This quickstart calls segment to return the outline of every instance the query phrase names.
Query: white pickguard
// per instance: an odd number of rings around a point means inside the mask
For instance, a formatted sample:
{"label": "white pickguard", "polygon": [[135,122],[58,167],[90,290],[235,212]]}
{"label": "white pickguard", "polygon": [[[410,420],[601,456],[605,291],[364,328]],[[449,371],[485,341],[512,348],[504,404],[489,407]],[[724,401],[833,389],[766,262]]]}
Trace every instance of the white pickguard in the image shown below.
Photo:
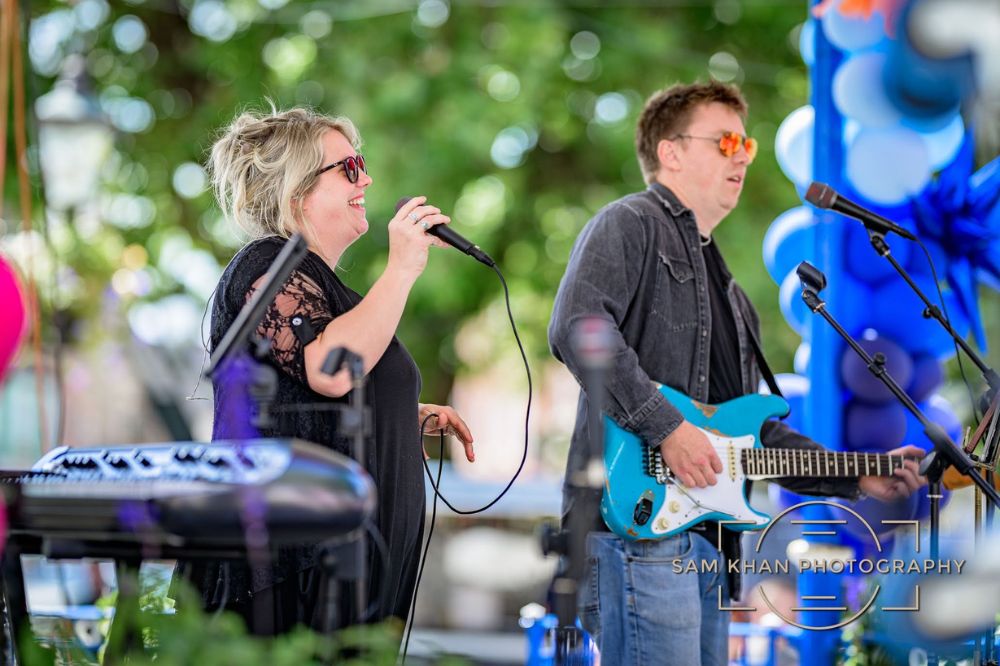
{"label": "white pickguard", "polygon": [[726,520],[750,521],[757,525],[766,525],[770,519],[753,511],[744,498],[744,483],[747,479],[741,461],[740,450],[754,448],[756,437],[749,435],[733,438],[718,435],[704,429],[699,428],[719,454],[723,465],[723,472],[717,475],[717,485],[701,488],[687,488],[674,477],[665,485],[665,499],[650,524],[650,530],[657,535],[674,531],[693,523],[701,516],[717,512],[726,515]]}

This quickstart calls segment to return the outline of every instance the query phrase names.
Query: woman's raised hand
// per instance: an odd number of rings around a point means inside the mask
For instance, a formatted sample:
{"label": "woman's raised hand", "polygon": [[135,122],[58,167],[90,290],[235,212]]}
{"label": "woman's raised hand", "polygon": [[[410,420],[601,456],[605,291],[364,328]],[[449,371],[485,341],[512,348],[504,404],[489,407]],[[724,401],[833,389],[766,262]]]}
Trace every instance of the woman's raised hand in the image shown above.
{"label": "woman's raised hand", "polygon": [[415,279],[422,273],[427,264],[428,248],[432,245],[446,248],[446,243],[425,232],[432,226],[450,223],[450,217],[443,215],[437,207],[426,204],[426,196],[417,196],[405,202],[398,210],[388,225],[390,247],[387,268],[401,271]]}

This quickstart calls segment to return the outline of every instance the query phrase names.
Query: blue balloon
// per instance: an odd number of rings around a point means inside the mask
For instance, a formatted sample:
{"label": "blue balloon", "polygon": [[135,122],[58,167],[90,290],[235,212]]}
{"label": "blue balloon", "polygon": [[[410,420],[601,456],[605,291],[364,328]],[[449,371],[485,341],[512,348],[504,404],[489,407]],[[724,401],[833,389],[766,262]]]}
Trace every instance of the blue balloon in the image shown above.
{"label": "blue balloon", "polygon": [[[926,401],[916,404],[929,420],[939,425],[956,444],[960,442],[962,434],[962,424],[946,399],[936,394]],[[907,431],[905,437],[905,444],[911,444],[929,451],[934,447],[924,433],[922,426],[915,416],[907,412]]]}
{"label": "blue balloon", "polygon": [[[869,285],[876,285],[897,274],[892,265],[884,258],[880,256],[872,246],[866,228],[860,222],[848,221],[845,229],[844,244],[844,252],[847,258],[845,263],[848,271],[852,276]],[[905,265],[911,254],[911,245],[905,242],[891,243],[892,254],[901,265]],[[911,226],[912,222],[903,222],[902,226]]]}
{"label": "blue balloon", "polygon": [[900,403],[890,402],[883,405],[874,406],[859,402],[852,402],[847,407],[845,414],[844,436],[849,450],[862,452],[873,451],[887,451],[902,446],[907,428],[906,411]]}
{"label": "blue balloon", "polygon": [[853,55],[839,66],[833,78],[832,92],[835,105],[842,114],[866,127],[892,127],[900,122],[902,115],[886,95],[882,81],[882,75],[886,58],[885,53],[875,52],[864,52]]}
{"label": "blue balloon", "polygon": [[847,275],[843,275],[821,295],[827,298],[827,309],[846,331],[853,336],[857,337],[870,327],[870,307],[872,293],[868,285],[851,278]]}
{"label": "blue balloon", "polygon": [[809,317],[814,316],[801,298],[801,282],[793,270],[785,278],[782,282],[779,291],[779,307],[789,325],[801,336],[807,337]]}
{"label": "blue balloon", "polygon": [[849,451],[889,451],[903,445],[903,441],[906,436],[906,409],[899,402],[891,402],[880,405],[869,405],[862,402],[850,402],[844,413],[844,436]]}
{"label": "blue balloon", "polygon": [[903,202],[921,192],[929,181],[931,174],[929,151],[926,144],[916,131],[898,127],[879,129],[863,128],[848,147],[846,155],[846,171],[849,182],[859,194],[875,203],[886,205],[895,205]]}
{"label": "blue balloon", "polygon": [[768,271],[774,281],[780,285],[788,274],[803,260],[812,260],[814,251],[815,235],[814,229],[816,221],[811,209],[805,206],[800,206],[791,209],[778,216],[768,229],[763,242],[763,260]]}
{"label": "blue balloon", "polygon": [[941,426],[953,441],[960,442],[962,435],[962,424],[949,401],[939,394],[934,394],[925,402],[926,406],[924,412],[927,418]]}
{"label": "blue balloon", "polygon": [[809,379],[801,375],[786,373],[779,373],[774,377],[790,409],[789,413],[784,422],[796,431],[803,432],[805,423],[804,413],[805,397],[809,390]]}
{"label": "blue balloon", "polygon": [[885,39],[885,33],[884,29],[885,17],[880,11],[873,12],[868,19],[858,16],[845,16],[841,11],[842,2],[838,2],[832,6],[829,6],[824,14],[821,22],[824,32],[831,43],[840,49],[849,52],[867,49],[877,45]]}
{"label": "blue balloon", "polygon": [[850,118],[844,118],[843,131],[843,142],[845,146],[850,145],[854,140],[862,128],[861,124]]}
{"label": "blue balloon", "polygon": [[813,133],[815,114],[812,106],[806,105],[791,112],[780,125],[775,136],[775,155],[779,165],[786,177],[801,188],[806,187],[812,179],[813,165]]}
{"label": "blue balloon", "polygon": [[[898,38],[887,42],[888,58],[885,80],[888,93],[893,101],[908,118],[930,122],[943,116],[949,117],[959,110],[962,101],[974,91],[976,84],[976,54],[972,49],[952,54],[942,54],[938,57],[930,56],[917,46],[910,32],[909,12],[918,6],[929,3],[908,2],[902,4],[903,10],[898,22],[901,32]],[[982,8],[989,7],[991,3],[982,3]],[[940,3],[942,8],[950,3]]]}
{"label": "blue balloon", "polygon": [[937,132],[944,129],[954,121],[955,114],[959,113],[960,109],[956,107],[945,114],[927,118],[910,116],[904,115],[901,124],[905,127],[912,129],[923,134],[928,134]]}
{"label": "blue balloon", "polygon": [[793,360],[793,368],[796,373],[804,374],[807,372],[809,365],[811,353],[811,347],[810,343],[803,341],[796,350]]}
{"label": "blue balloon", "polygon": [[814,65],[815,57],[816,21],[809,19],[803,25],[799,37],[799,51],[804,63],[810,68]]}
{"label": "blue balloon", "polygon": [[[893,395],[885,385],[869,371],[865,361],[848,346],[843,352],[840,365],[841,377],[845,387],[852,391],[858,400],[874,405],[888,404],[895,399]],[[900,386],[907,386],[911,380],[913,367],[911,356],[905,349],[889,338],[868,332],[866,338],[859,341],[860,346],[872,357],[877,353],[882,353],[885,357],[887,370]]]}
{"label": "blue balloon", "polygon": [[942,383],[944,376],[943,366],[935,356],[928,354],[921,354],[914,357],[912,378],[909,386],[905,387],[907,392],[915,402],[921,402],[927,399]]}
{"label": "blue balloon", "polygon": [[956,113],[952,120],[944,127],[934,132],[920,133],[928,148],[930,167],[935,171],[939,171],[948,165],[954,160],[965,137],[965,126],[961,115]]}

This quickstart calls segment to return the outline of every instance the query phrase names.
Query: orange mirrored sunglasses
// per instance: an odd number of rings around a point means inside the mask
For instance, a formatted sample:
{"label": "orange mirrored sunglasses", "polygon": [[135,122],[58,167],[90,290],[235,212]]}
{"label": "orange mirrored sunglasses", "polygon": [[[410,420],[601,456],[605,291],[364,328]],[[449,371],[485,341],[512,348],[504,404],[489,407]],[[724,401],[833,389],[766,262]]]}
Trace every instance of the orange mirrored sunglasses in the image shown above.
{"label": "orange mirrored sunglasses", "polygon": [[686,138],[713,141],[717,142],[720,152],[727,157],[731,157],[737,153],[742,145],[745,150],[751,163],[756,156],[758,149],[758,144],[756,140],[752,138],[743,136],[734,132],[726,131],[719,137],[706,137],[683,134],[678,135],[674,138]]}

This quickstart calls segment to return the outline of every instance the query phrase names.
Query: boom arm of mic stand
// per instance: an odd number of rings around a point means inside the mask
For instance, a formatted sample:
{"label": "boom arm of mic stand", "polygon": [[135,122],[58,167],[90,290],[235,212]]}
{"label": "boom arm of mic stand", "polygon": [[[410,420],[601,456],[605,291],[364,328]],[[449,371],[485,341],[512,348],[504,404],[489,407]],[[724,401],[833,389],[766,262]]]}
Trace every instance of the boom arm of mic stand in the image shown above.
{"label": "boom arm of mic stand", "polygon": [[963,337],[956,332],[945,317],[938,306],[931,302],[906,271],[891,254],[891,250],[883,234],[866,226],[871,244],[877,253],[888,261],[926,306],[924,317],[935,319],[955,341],[979,369],[990,388],[991,392],[996,393],[1000,388],[1000,375],[986,364],[983,360],[972,348]]}
{"label": "boom arm of mic stand", "polygon": [[812,288],[803,287],[802,298],[813,312],[821,315],[866,363],[868,368],[919,421],[928,437],[934,446],[934,451],[926,457],[920,469],[932,484],[939,482],[941,475],[949,464],[955,466],[958,471],[969,476],[990,500],[996,508],[1000,508],[1000,496],[992,486],[975,471],[972,461],[955,444],[939,426],[929,420],[886,370],[884,362],[878,355],[873,359],[836,320],[826,309],[826,304]]}

